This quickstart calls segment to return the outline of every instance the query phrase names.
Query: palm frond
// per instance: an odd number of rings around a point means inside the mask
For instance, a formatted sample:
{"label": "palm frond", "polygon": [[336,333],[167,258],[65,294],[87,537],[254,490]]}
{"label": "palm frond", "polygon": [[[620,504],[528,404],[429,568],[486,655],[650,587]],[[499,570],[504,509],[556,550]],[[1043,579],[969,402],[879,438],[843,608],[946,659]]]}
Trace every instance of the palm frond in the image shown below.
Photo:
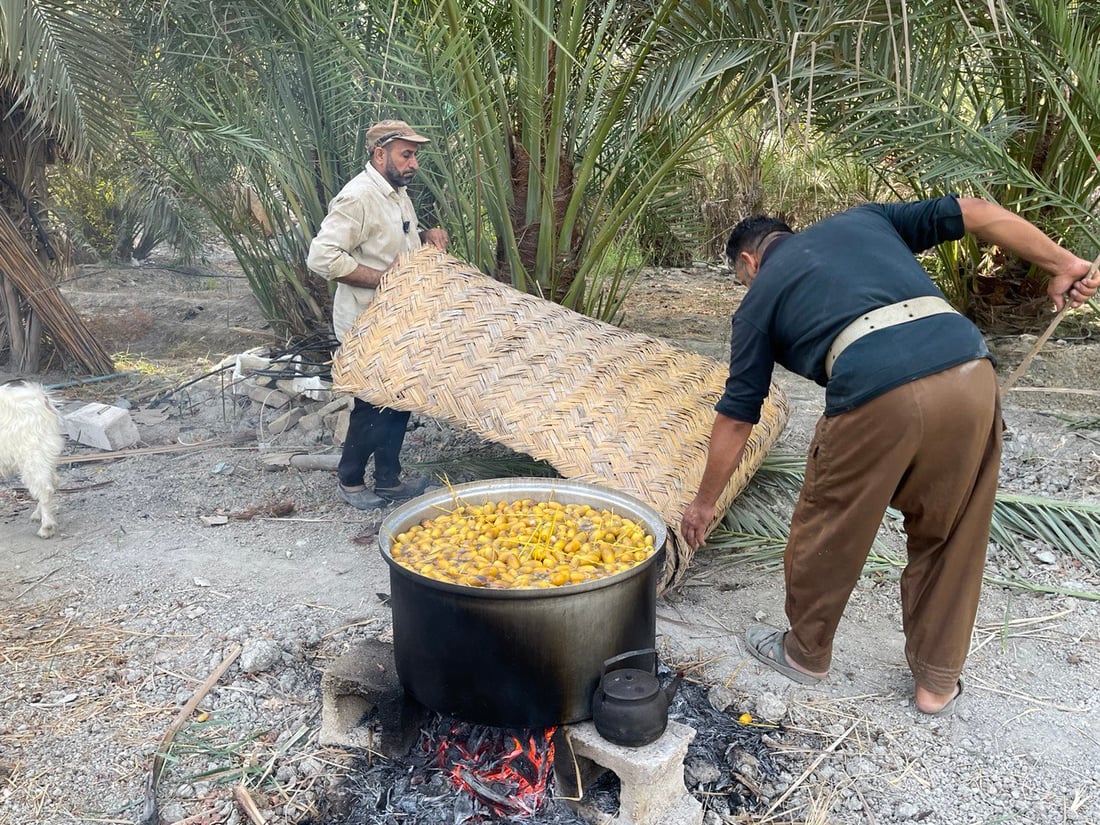
{"label": "palm frond", "polygon": [[1080,564],[1082,568],[1092,573],[1100,572],[1100,505],[1077,502],[1067,502],[1030,496],[1002,493],[997,495],[991,531],[991,540],[1015,553],[1022,560],[1027,559],[1027,549],[1021,545],[1025,541],[1042,542],[1057,550],[1068,554]]}
{"label": "palm frond", "polygon": [[58,140],[68,157],[84,160],[94,148],[109,149],[118,138],[122,121],[118,116],[130,62],[129,44],[120,25],[117,4],[104,0],[0,0],[0,95],[6,120],[15,110],[27,115],[19,120],[20,138],[26,141]]}
{"label": "palm frond", "polygon": [[[774,451],[767,457],[743,494],[738,498],[720,526],[712,533],[704,551],[719,558],[721,566],[747,565],[772,571],[781,567],[783,551],[789,530],[789,519],[804,476],[805,461],[801,456]],[[1021,559],[1029,561],[1023,542],[1039,541],[1069,556],[1092,576],[1100,572],[1100,505],[1004,493],[999,493],[996,498],[991,528],[991,541]],[[904,566],[904,560],[876,540],[864,573],[895,571]],[[1036,591],[1044,588],[1020,576],[1009,583],[1013,586]],[[1100,593],[1083,594],[1047,587],[1046,591],[1100,600]],[[898,519],[898,514],[888,511],[887,520]]]}

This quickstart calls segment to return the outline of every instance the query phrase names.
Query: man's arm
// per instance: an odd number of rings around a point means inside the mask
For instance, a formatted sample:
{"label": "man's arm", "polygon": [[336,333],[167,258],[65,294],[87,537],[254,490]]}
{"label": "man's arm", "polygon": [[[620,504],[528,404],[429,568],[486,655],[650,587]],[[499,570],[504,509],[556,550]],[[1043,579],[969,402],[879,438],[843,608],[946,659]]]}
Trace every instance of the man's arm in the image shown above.
{"label": "man's arm", "polygon": [[704,543],[707,529],[717,516],[717,502],[739,463],[753,426],[753,424],[728,417],[719,413],[716,417],[711,433],[706,464],[697,494],[682,517],[681,531],[689,546],[696,549]]}
{"label": "man's arm", "polygon": [[350,252],[361,242],[365,217],[363,205],[359,199],[341,194],[332,201],[329,211],[311,242],[306,262],[309,269],[327,280],[333,280],[351,285],[371,288],[376,287],[381,273],[359,264]]}
{"label": "man's arm", "polygon": [[380,270],[372,268],[362,264],[357,264],[355,269],[347,275],[332,279],[339,283],[343,283],[354,287],[374,289],[378,287],[385,270]]}
{"label": "man's arm", "polygon": [[1085,279],[1090,267],[1089,262],[1060,246],[1030,222],[1001,206],[979,198],[960,198],[958,202],[961,210],[965,229],[983,241],[994,244],[1047,271],[1051,275],[1047,291],[1056,308],[1060,310],[1068,298],[1072,306],[1078,306],[1095,294],[1100,283],[1100,275],[1095,274]]}

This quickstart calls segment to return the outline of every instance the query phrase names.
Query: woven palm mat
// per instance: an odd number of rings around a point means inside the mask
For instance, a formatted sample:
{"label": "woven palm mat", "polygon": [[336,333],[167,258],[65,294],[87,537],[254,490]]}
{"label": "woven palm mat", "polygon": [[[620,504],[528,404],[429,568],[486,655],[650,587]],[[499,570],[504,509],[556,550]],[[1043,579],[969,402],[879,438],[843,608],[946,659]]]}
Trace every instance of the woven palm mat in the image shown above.
{"label": "woven palm mat", "polygon": [[[612,487],[647,502],[664,516],[671,534],[661,590],[677,584],[694,555],[679,533],[680,518],[695,494],[703,472],[716,403],[729,370],[718,361],[677,348],[656,338],[628,332],[519,291],[487,277],[468,264],[428,245],[400,260],[385,276],[372,303],[349,331],[333,362],[334,390],[354,394],[375,405],[416,412],[455,424],[491,441],[550,463],[565,478]],[[759,423],[753,430],[742,459],[717,505],[722,515],[747,484],[788,421],[788,406],[782,391],[773,384]]]}

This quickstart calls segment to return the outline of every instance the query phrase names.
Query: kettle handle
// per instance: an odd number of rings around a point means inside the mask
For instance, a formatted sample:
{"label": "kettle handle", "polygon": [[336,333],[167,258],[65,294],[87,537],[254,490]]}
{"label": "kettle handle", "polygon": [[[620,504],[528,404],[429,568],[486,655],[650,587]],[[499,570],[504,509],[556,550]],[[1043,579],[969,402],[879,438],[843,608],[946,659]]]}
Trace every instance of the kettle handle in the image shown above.
{"label": "kettle handle", "polygon": [[606,674],[609,669],[614,669],[611,665],[616,665],[626,660],[636,657],[649,655],[653,655],[653,673],[656,674],[658,658],[656,648],[644,648],[619,654],[604,661],[601,676]]}

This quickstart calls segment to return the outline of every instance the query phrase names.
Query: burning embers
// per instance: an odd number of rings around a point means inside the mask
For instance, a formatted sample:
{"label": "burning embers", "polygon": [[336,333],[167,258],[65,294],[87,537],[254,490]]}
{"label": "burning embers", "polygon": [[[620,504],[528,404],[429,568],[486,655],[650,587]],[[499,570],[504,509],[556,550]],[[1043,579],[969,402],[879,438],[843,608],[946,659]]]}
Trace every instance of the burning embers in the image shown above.
{"label": "burning embers", "polygon": [[447,775],[455,789],[472,797],[474,803],[472,814],[476,817],[480,807],[497,816],[531,816],[541,809],[548,799],[555,753],[552,738],[555,728],[530,731],[514,731],[453,721],[447,731],[438,736],[427,730],[419,745],[432,759],[431,764]]}
{"label": "burning embers", "polygon": [[320,825],[474,825],[481,823],[521,822],[525,825],[585,825],[585,820],[556,799],[554,788],[555,728],[507,729],[462,722],[434,713],[421,727],[419,739],[406,755],[380,760],[368,750],[359,755],[351,772],[321,802],[320,811],[309,823]]}

